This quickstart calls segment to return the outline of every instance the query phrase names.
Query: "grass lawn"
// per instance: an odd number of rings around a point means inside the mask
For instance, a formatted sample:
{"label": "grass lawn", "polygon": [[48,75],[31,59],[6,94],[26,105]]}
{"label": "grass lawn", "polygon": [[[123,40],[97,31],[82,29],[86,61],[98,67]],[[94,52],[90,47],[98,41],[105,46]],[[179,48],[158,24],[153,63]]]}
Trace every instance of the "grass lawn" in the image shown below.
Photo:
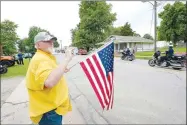
{"label": "grass lawn", "polygon": [[17,63],[13,66],[12,67],[8,67],[8,72],[4,74],[1,74],[1,76],[2,78],[7,77],[23,76],[25,76],[28,68],[29,63],[29,59],[24,59],[24,65],[17,65]]}
{"label": "grass lawn", "polygon": [[[136,52],[135,56],[137,57],[146,56],[152,56],[154,53],[154,51],[145,51],[147,52],[143,51],[145,52]],[[180,52],[186,52],[186,47],[175,47],[174,50],[175,53]],[[162,48],[158,49],[162,52],[164,52],[169,49],[167,48]]]}

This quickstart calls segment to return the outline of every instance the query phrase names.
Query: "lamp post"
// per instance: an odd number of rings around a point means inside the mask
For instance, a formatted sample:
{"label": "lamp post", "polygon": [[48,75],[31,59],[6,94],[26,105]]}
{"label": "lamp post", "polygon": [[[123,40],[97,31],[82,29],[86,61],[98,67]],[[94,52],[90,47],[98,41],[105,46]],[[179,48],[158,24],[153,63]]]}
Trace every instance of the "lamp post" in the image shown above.
{"label": "lamp post", "polygon": [[62,53],[62,40],[60,40],[61,51]]}

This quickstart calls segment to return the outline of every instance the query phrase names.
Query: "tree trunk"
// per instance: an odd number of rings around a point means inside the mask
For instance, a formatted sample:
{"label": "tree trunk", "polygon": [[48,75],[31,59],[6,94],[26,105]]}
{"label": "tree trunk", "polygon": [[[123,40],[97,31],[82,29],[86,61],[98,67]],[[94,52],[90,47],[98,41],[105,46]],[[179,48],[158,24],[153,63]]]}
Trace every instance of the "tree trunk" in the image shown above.
{"label": "tree trunk", "polygon": [[86,47],[87,52],[89,52],[90,47]]}
{"label": "tree trunk", "polygon": [[187,34],[186,36],[187,32],[187,0],[186,2],[186,13],[185,20],[186,18],[185,22],[186,20],[185,29],[185,37],[184,42],[187,43]]}
{"label": "tree trunk", "polygon": [[4,55],[3,54],[3,48],[1,44],[0,46],[0,56]]}

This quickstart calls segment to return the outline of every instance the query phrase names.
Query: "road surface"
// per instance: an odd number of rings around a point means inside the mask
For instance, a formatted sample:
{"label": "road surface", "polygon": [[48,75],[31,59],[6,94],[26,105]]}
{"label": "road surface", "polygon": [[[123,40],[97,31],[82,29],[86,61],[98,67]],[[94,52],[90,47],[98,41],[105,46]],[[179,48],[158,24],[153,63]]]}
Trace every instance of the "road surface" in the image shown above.
{"label": "road surface", "polygon": [[[171,69],[166,69],[154,67],[149,67],[146,60],[136,60],[133,62],[123,61],[119,58],[115,58],[114,67],[114,81],[115,89],[114,106],[112,110],[102,112],[101,108],[94,92],[92,89],[90,84],[83,71],[79,65],[74,66],[68,74],[67,72],[67,79],[77,87],[81,92],[85,96],[89,103],[88,105],[91,105],[106,123],[113,124],[152,124],[150,123],[159,124],[186,124],[186,71],[184,70],[179,71]],[[82,114],[88,114],[94,119],[92,112],[89,108],[85,109],[86,105],[87,105],[84,101],[80,101],[80,105],[77,101],[77,104]],[[69,65],[71,66],[77,62],[85,58],[87,56],[76,56]],[[65,58],[61,55],[56,55],[57,59],[59,63]],[[93,122],[97,123],[97,119]],[[89,123],[90,119],[86,121]]]}
{"label": "road surface", "polygon": [[17,77],[3,78],[1,78],[1,107],[3,105],[6,100],[11,94],[17,86],[21,83],[24,78],[23,76],[19,76]]}
{"label": "road surface", "polygon": [[[113,124],[174,124],[186,124],[186,71],[184,70],[179,71],[170,69],[165,69],[154,67],[149,67],[146,60],[136,60],[132,62],[124,61],[120,60],[120,58],[115,58],[114,69],[114,83],[115,87],[114,94],[115,94],[114,101],[114,106],[112,110],[102,112],[101,108],[94,92],[90,84],[83,71],[79,65],[74,66],[69,73],[66,74],[66,76],[71,93],[75,99],[76,105],[87,123],[93,123],[100,124],[104,123]],[[16,77],[18,78],[1,79],[1,105],[11,93],[15,88],[23,79],[23,77]],[[69,66],[73,65],[77,62],[85,58],[87,56],[76,56],[72,61]],[[64,59],[64,55],[57,54],[56,56],[59,63]],[[84,96],[84,100],[81,95],[80,97],[80,92]],[[96,114],[100,116],[98,118]]]}

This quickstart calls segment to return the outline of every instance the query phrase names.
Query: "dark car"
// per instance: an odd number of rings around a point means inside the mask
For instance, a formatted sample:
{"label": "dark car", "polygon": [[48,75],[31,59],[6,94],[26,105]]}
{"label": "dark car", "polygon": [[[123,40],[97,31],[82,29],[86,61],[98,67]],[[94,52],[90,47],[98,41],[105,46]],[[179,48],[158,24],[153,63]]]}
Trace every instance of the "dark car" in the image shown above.
{"label": "dark car", "polygon": [[82,48],[81,47],[78,51],[78,54],[81,55],[87,55],[88,53],[86,49]]}
{"label": "dark car", "polygon": [[28,58],[33,58],[31,57],[35,54],[28,53],[24,53],[23,56],[23,58],[27,59]]}

